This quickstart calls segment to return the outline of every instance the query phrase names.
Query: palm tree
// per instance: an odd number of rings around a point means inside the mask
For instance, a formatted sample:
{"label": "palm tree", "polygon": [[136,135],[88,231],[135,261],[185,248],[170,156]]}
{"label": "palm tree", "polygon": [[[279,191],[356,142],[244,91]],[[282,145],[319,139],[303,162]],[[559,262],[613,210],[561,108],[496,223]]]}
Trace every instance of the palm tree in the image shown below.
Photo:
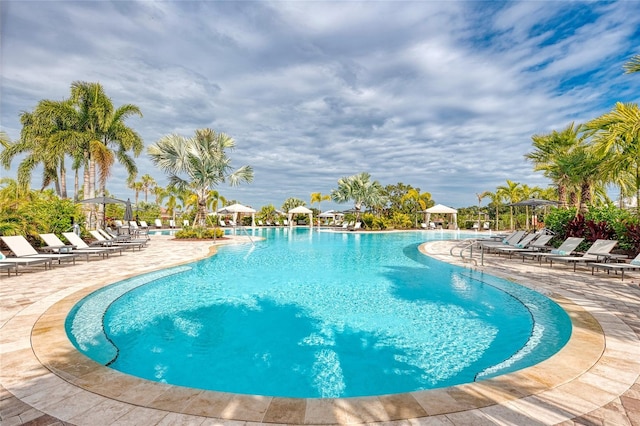
{"label": "palm tree", "polygon": [[167,189],[161,186],[155,186],[152,191],[155,197],[155,203],[159,206],[161,205],[164,200],[168,195],[168,193]]}
{"label": "palm tree", "polygon": [[[102,87],[99,83],[91,83],[75,81],[71,87],[71,100],[77,110],[79,128],[77,129],[82,139],[84,152],[85,180],[85,198],[94,197],[96,188],[96,168],[99,174],[97,182],[101,193],[104,193],[107,179],[116,160],[125,167],[130,178],[136,175],[137,169],[129,151],[136,157],[141,153],[144,146],[143,142],[139,135],[124,123],[126,119],[134,115],[143,116],[140,110],[136,105],[126,104],[114,109],[111,99],[106,96]],[[114,150],[109,149],[114,144]]]}
{"label": "palm tree", "polygon": [[320,205],[323,200],[324,201],[330,201],[332,197],[328,194],[324,195],[319,192],[313,192],[315,193],[311,193],[311,197],[310,204],[313,205],[314,203],[318,203],[318,208],[321,212]]}
{"label": "palm tree", "polygon": [[246,165],[232,172],[229,158],[226,151],[235,148],[235,141],[229,136],[223,133],[217,133],[211,129],[198,129],[193,137],[187,138],[174,134],[163,137],[155,144],[147,148],[153,162],[169,175],[170,186],[181,188],[189,188],[197,194],[198,206],[194,223],[200,226],[205,226],[206,222],[209,191],[219,184],[228,180],[233,187],[243,181],[250,183],[253,179],[253,171],[251,167]]}
{"label": "palm tree", "polygon": [[533,162],[534,166],[534,171],[543,171],[543,174],[553,182],[557,189],[559,202],[561,207],[567,207],[567,189],[572,173],[570,169],[568,170],[560,164],[563,158],[568,155],[571,150],[582,143],[582,139],[579,136],[579,127],[572,123],[559,132],[555,130],[548,134],[536,135],[532,137],[534,149],[531,153],[525,154],[525,158]]}
{"label": "palm tree", "polygon": [[371,177],[369,173],[363,172],[359,174],[338,179],[338,188],[332,190],[331,197],[334,202],[341,203],[352,201],[354,202],[354,208],[356,212],[356,220],[359,220],[362,206],[372,206],[382,204],[382,194],[383,188],[378,181],[371,181]]}
{"label": "palm tree", "polygon": [[[498,186],[496,192],[499,193],[502,198],[508,200],[512,204],[520,200],[520,183],[512,182],[514,181],[506,180],[506,185]],[[510,229],[514,230],[513,215],[513,207],[511,204],[510,209]]]}
{"label": "palm tree", "polygon": [[640,72],[640,55],[634,55],[630,60],[630,61],[623,65],[624,70],[625,68],[625,73],[633,73]]}
{"label": "palm tree", "polygon": [[137,206],[139,198],[139,194],[143,191],[143,182],[132,182],[127,186],[131,189],[134,190],[135,198],[135,203]]}
{"label": "palm tree", "polygon": [[6,132],[2,131],[0,131],[0,146],[4,148],[7,148],[11,142],[10,138],[9,137]]}
{"label": "palm tree", "polygon": [[482,229],[481,228],[480,224],[481,224],[481,200],[489,196],[490,192],[489,191],[485,191],[481,193],[476,193],[476,196],[478,200],[478,230]]}
{"label": "palm tree", "polygon": [[601,167],[604,172],[608,173],[612,180],[626,173],[631,173],[634,180],[634,187],[636,198],[637,215],[640,219],[640,110],[637,104],[631,103],[626,104],[618,102],[612,111],[588,122],[584,127],[587,133],[592,137],[594,150],[597,156],[604,159]]}
{"label": "palm tree", "polygon": [[495,230],[498,231],[499,229],[499,208],[502,204],[504,199],[503,193],[497,190],[496,192],[485,192],[482,194],[487,194],[483,198],[488,196],[491,200],[490,204],[493,204],[495,207],[496,220],[495,221]]}
{"label": "palm tree", "polygon": [[420,210],[421,212],[432,206],[433,202],[431,199],[431,194],[427,192],[421,193],[420,194],[419,189],[412,188],[402,197],[401,201],[402,203],[414,217],[415,227],[418,228],[418,222],[417,222]]}
{"label": "palm tree", "polygon": [[146,174],[141,177],[142,191],[144,192],[145,198],[145,203],[147,203],[148,199],[148,195],[157,185],[157,184],[154,178],[148,174]]}
{"label": "palm tree", "polygon": [[[39,102],[34,111],[21,113],[20,119],[23,126],[20,139],[12,144],[7,143],[7,147],[0,156],[0,160],[5,168],[9,168],[11,162],[17,155],[25,154],[25,158],[21,162],[18,168],[18,184],[24,188],[28,188],[35,168],[41,164],[43,168],[42,190],[53,182],[58,196],[67,198],[65,159],[66,155],[77,156],[78,152],[73,139],[70,135],[68,129],[74,125],[72,105],[67,101],[59,102],[44,100]],[[76,168],[77,162],[73,162]]]}

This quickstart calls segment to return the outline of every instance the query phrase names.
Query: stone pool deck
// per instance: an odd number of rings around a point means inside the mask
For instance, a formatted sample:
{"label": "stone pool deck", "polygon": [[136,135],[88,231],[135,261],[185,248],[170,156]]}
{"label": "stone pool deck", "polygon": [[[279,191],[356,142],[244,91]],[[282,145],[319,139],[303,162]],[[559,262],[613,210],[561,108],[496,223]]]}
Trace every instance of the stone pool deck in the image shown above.
{"label": "stone pool deck", "polygon": [[[24,269],[19,276],[0,277],[0,421],[1,425],[196,425],[307,424],[464,425],[640,425],[640,273],[629,273],[624,282],[618,277],[601,272],[592,277],[590,269],[560,265],[552,267],[493,255],[485,257],[485,266],[462,265],[515,281],[544,293],[558,302],[570,315],[574,326],[571,340],[560,352],[539,365],[482,382],[441,389],[377,397],[322,400],[274,398],[203,391],[149,382],[116,372],[91,361],[73,349],[64,332],[63,321],[70,308],[79,298],[100,287],[138,274],[188,262],[208,256],[213,252],[211,242],[175,241],[171,236],[153,236],[148,248],[102,260],[78,261],[76,265],[62,265],[46,271],[41,267]],[[460,262],[448,253],[454,243],[443,241],[421,245],[422,253],[450,262]]]}

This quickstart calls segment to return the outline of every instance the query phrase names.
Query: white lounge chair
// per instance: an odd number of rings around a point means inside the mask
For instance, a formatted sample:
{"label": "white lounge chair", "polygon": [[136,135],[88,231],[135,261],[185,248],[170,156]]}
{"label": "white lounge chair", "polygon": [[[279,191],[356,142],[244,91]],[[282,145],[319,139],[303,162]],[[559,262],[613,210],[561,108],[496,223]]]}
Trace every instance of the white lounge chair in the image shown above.
{"label": "white lounge chair", "polygon": [[528,234],[534,237],[525,242],[524,239],[512,247],[500,247],[495,250],[499,253],[507,253],[510,257],[514,254],[520,252],[538,252],[543,251],[550,247],[547,245],[554,235],[546,234],[542,235],[536,234]]}
{"label": "white lounge chair", "polygon": [[90,255],[102,256],[102,258],[108,257],[110,250],[99,247],[79,248],[74,245],[70,245],[66,244],[53,233],[46,233],[44,234],[39,234],[40,237],[47,245],[46,249],[53,252],[60,253],[73,253],[86,256],[86,260],[88,261]]}
{"label": "white lounge chair", "polygon": [[0,252],[0,269],[6,269],[7,271],[8,276],[11,276],[11,269],[15,269],[14,270],[17,276],[17,265],[15,264],[2,262],[3,259],[5,259],[4,255]]}
{"label": "white lounge chair", "polygon": [[19,258],[13,257],[9,258],[3,255],[0,251],[0,269],[6,269],[10,277],[11,269],[14,269],[16,277],[18,274],[18,266],[28,266],[42,264],[44,265],[45,269],[47,269],[47,265],[51,266],[51,260],[44,258],[35,258],[31,257],[25,258]]}
{"label": "white lounge chair", "polygon": [[625,271],[630,271],[640,270],[640,252],[637,256],[628,263],[601,263],[597,262],[591,264],[592,270],[592,276],[595,270],[604,269],[609,273],[610,271],[621,272],[621,281],[625,280],[624,279],[624,275]]}
{"label": "white lounge chair", "polygon": [[160,229],[163,226],[162,223],[161,219],[155,219],[155,224],[156,228]]}
{"label": "white lounge chair", "polygon": [[[123,249],[130,248],[133,252],[137,247],[140,251],[145,243],[141,242],[122,241],[114,239],[106,233],[101,233],[100,230],[92,230],[88,232],[96,239],[96,241],[100,244],[105,247],[119,247]],[[106,237],[109,236],[109,238]]]}
{"label": "white lounge chair", "polygon": [[189,220],[185,220],[187,219],[183,220],[183,227],[189,227],[190,225],[190,224]]}
{"label": "white lounge chair", "polygon": [[47,259],[51,262],[57,260],[59,265],[63,261],[73,262],[75,265],[75,260],[78,254],[46,253],[40,253],[22,236],[2,236],[1,239],[9,248],[14,255],[18,258],[27,259],[25,258],[43,259],[41,258]]}
{"label": "white lounge chair", "polygon": [[595,241],[587,251],[581,256],[563,256],[553,255],[546,258],[550,261],[550,266],[553,266],[553,262],[572,263],[575,271],[578,263],[595,263],[606,260],[612,249],[617,245],[618,241],[616,240],[608,240],[600,239]]}
{"label": "white lounge chair", "polygon": [[[95,248],[97,246],[91,246],[86,243],[81,237],[76,234],[72,232],[63,232],[62,234],[64,238],[72,244],[82,249]],[[99,243],[98,247],[111,252],[114,252],[119,251],[121,255],[124,248],[116,246],[108,246],[100,244]]]}
{"label": "white lounge chair", "polygon": [[571,255],[576,249],[584,239],[580,237],[568,237],[557,249],[553,249],[549,252],[522,252],[517,254],[523,257],[523,263],[526,258],[530,258],[537,259],[541,265],[543,259],[546,259],[551,256],[564,256]]}
{"label": "white lounge chair", "polygon": [[176,228],[175,220],[169,220],[169,228]]}

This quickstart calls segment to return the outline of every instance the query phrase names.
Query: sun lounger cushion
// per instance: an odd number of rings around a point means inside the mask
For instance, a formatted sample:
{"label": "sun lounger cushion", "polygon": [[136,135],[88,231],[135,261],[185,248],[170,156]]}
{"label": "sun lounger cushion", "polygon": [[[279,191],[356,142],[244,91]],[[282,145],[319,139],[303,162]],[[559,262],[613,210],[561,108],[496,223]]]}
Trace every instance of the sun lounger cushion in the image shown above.
{"label": "sun lounger cushion", "polygon": [[640,259],[635,259],[630,261],[630,264],[636,266],[640,266]]}
{"label": "sun lounger cushion", "polygon": [[553,249],[552,251],[551,249],[551,254],[562,256],[565,256],[570,254],[570,253],[563,250]]}

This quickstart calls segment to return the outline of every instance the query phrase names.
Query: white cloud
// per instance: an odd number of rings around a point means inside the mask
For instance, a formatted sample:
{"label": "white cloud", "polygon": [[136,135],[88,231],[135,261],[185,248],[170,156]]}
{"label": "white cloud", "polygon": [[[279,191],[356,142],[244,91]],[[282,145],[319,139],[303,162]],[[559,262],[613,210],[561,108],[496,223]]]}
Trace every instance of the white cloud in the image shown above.
{"label": "white cloud", "polygon": [[[252,164],[256,174],[254,183],[237,188],[219,187],[221,194],[258,207],[269,202],[279,206],[288,196],[308,200],[311,192],[329,193],[340,177],[366,171],[386,185],[402,182],[432,193],[436,202],[456,206],[476,205],[475,193],[494,189],[509,179],[531,185],[548,184],[524,159],[533,134],[563,128],[572,121],[583,122],[609,110],[617,100],[638,101],[639,78],[622,74],[621,65],[638,48],[640,3],[558,2],[281,2],[27,2],[3,1],[1,112],[2,127],[14,140],[20,134],[19,113],[33,109],[40,99],[61,99],[68,96],[70,84],[76,80],[100,82],[116,106],[131,102],[140,107],[145,117],[129,121],[149,145],[170,132],[190,136],[197,128],[208,127],[230,134],[238,143],[231,155],[234,166]],[[118,167],[107,188],[121,198],[132,196]],[[167,181],[144,154],[137,160],[141,175],[148,172],[164,185]],[[16,163],[1,175],[15,176]]]}

